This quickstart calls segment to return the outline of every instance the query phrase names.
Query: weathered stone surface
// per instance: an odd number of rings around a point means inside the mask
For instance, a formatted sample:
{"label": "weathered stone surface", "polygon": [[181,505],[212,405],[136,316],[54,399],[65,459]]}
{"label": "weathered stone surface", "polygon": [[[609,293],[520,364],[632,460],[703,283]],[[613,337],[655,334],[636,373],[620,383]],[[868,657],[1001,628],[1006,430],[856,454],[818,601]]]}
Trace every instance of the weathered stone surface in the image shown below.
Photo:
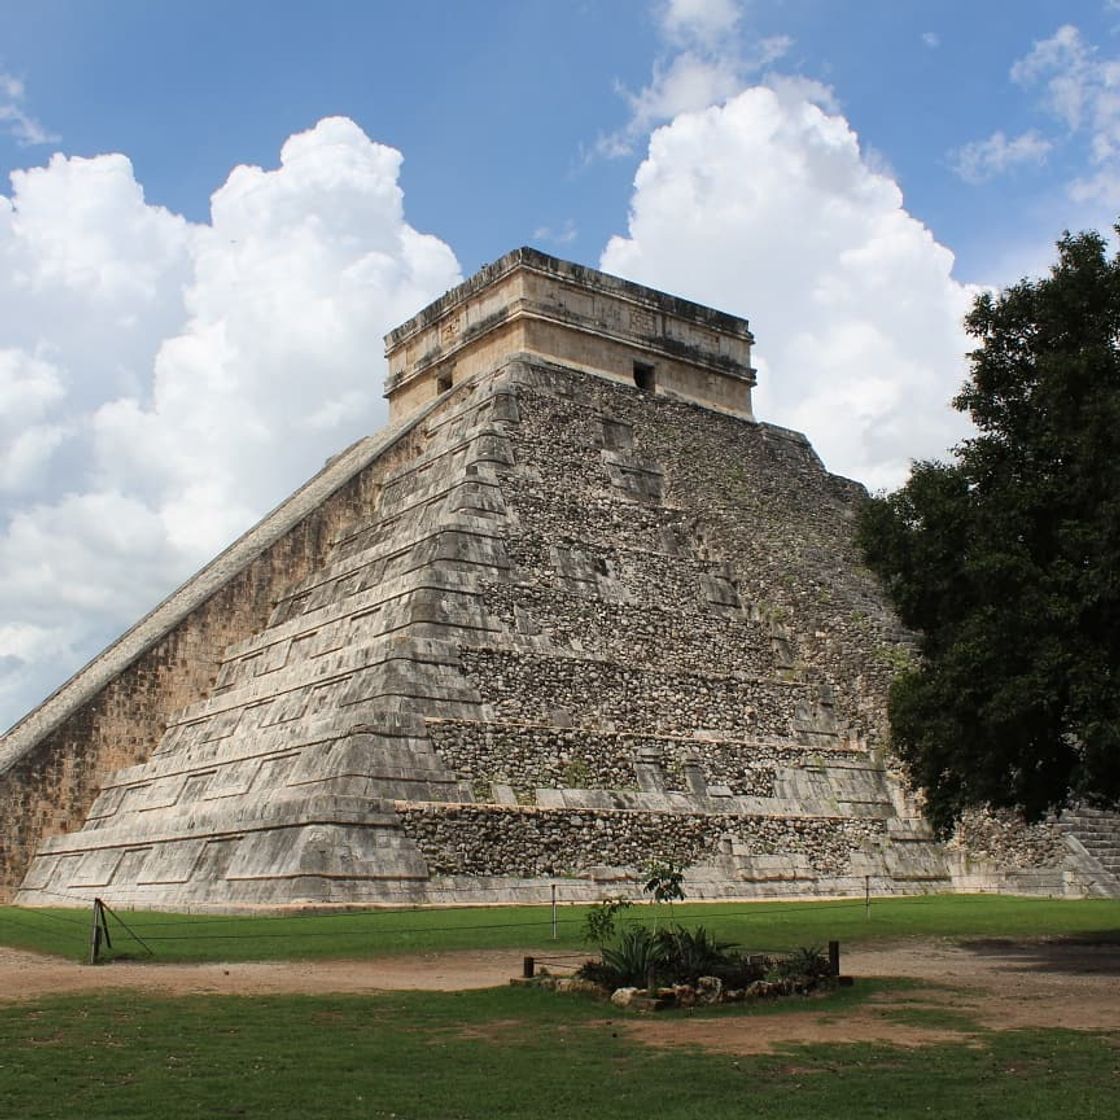
{"label": "weathered stone surface", "polygon": [[631,385],[636,382],[640,358],[646,386],[668,396],[693,401],[743,417],[751,417],[750,390],[756,381],[750,363],[751,332],[745,320],[524,248],[507,253],[386,336],[389,375],[386,382],[392,420],[397,420],[452,386],[492,368],[501,355],[517,352],[562,363]]}
{"label": "weathered stone surface", "polygon": [[[163,907],[545,900],[556,883],[571,900],[638,890],[641,868],[655,857],[682,863],[689,897],[808,895],[947,889],[952,867],[885,761],[883,711],[889,677],[910,648],[851,542],[857,487],[827,474],[802,436],[624,383],[614,368],[603,377],[497,349],[490,366],[456,383],[378,443],[360,445],[327,468],[328,480],[280,511],[148,619],[141,652],[111,650],[90,669],[109,683],[71,685],[2,743],[7,879],[25,903],[85,899]],[[1059,838],[1053,845],[1018,845],[1020,871],[1066,875]],[[399,386],[427,384],[423,361]],[[420,324],[441,329],[451,303]]]}
{"label": "weathered stone surface", "polygon": [[225,647],[265,625],[277,597],[294,579],[324,563],[336,533],[368,507],[383,475],[399,461],[416,455],[423,442],[422,414],[404,427],[362,440],[332,460],[323,471],[154,610],[0,738],[0,900],[12,897],[41,839],[79,828],[102,783],[118,768],[146,760],[176,710],[205,696],[217,673]]}
{"label": "weathered stone surface", "polygon": [[626,1008],[631,1006],[637,996],[640,989],[632,987],[623,987],[614,990],[610,997],[610,1002],[617,1007],[622,1008]]}

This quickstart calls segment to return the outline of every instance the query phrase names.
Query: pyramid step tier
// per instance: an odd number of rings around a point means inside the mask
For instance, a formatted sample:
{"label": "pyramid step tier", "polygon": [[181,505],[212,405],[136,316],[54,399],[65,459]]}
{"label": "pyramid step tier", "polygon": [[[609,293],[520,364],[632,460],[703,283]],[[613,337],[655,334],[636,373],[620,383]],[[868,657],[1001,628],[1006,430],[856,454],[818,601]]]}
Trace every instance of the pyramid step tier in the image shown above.
{"label": "pyramid step tier", "polygon": [[[940,849],[918,833],[889,835],[885,821],[818,816],[785,816],[492,806],[398,801],[369,803],[354,797],[261,803],[200,836],[189,820],[168,818],[146,832],[79,833],[46,842],[17,897],[21,905],[75,904],[99,897],[112,904],[163,909],[204,904],[218,907],[350,902],[479,901],[478,879],[540,880],[560,874],[570,883],[582,880],[600,891],[605,878],[636,883],[637,871],[655,857],[687,865],[686,890],[694,898],[752,895],[760,884],[800,882],[801,889],[829,895],[867,875],[922,889],[947,885]],[[464,876],[460,891],[441,897],[440,880]],[[514,882],[509,895],[494,901],[519,901]]]}
{"label": "pyramid step tier", "polygon": [[570,723],[580,726],[598,726],[610,730],[643,730],[657,734],[713,732],[730,736],[785,738],[831,746],[840,730],[826,694],[806,683],[727,674],[655,670],[604,659],[550,656],[520,648],[462,647],[459,661],[494,719],[534,723]]}
{"label": "pyramid step tier", "polygon": [[882,769],[856,742],[839,740],[830,748],[811,747],[786,740],[750,741],[725,737],[659,736],[647,733],[501,721],[427,719],[426,725],[432,746],[446,767],[472,788],[477,800],[544,804],[548,798],[564,798],[568,804],[599,793],[611,797],[640,791],[652,795],[675,793],[688,798],[780,798],[791,804],[800,797],[831,804],[863,805],[889,816],[891,803]]}

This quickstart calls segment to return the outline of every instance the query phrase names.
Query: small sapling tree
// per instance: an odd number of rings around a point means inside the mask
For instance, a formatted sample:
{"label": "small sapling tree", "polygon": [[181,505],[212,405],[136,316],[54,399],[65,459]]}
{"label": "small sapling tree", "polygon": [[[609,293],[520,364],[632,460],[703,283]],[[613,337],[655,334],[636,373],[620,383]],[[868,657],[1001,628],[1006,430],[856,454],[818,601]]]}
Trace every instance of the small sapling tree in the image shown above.
{"label": "small sapling tree", "polygon": [[597,945],[601,947],[616,935],[616,920],[619,913],[632,905],[630,901],[624,898],[619,897],[606,899],[590,907],[585,917],[583,933],[584,943]]}
{"label": "small sapling tree", "polygon": [[[645,869],[646,882],[644,888],[657,904],[668,903],[672,919],[672,902],[684,900],[683,879],[683,866],[666,859],[651,862]],[[657,921],[655,914],[655,926]]]}

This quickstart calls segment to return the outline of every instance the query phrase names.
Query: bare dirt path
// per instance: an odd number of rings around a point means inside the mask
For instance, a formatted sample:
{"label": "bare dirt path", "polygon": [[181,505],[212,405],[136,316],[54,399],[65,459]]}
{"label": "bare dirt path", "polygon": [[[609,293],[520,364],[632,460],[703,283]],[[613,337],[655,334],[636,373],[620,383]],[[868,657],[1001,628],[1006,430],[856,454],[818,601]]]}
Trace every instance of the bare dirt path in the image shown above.
{"label": "bare dirt path", "polygon": [[664,1046],[692,1045],[739,1054],[761,1053],[799,1044],[861,1042],[909,1046],[966,1041],[981,1045],[984,1029],[1053,1028],[1120,1032],[1120,943],[1096,944],[1069,938],[1041,941],[910,942],[852,950],[842,961],[842,970],[858,978],[903,977],[919,982],[912,988],[879,993],[860,1006],[840,1014],[823,1007],[819,1013],[801,1008],[797,1014],[732,1019],[695,1019],[674,1023],[653,1018],[629,1022],[626,1028],[649,1044]]}
{"label": "bare dirt path", "polygon": [[170,995],[209,994],[259,995],[289,993],[297,994],[362,993],[383,990],[462,990],[502,985],[520,972],[521,957],[535,951],[499,950],[434,953],[361,960],[332,960],[182,964],[115,962],[91,967],[77,963],[0,947],[0,1001],[22,1000],[48,995],[104,990],[132,989]]}
{"label": "bare dirt path", "polygon": [[[960,943],[926,941],[854,948],[843,957],[843,971],[858,978],[905,977],[919,982],[915,987],[883,993],[849,1011],[809,1010],[802,1004],[790,1015],[706,1018],[618,1017],[628,1031],[654,1045],[697,1045],[733,1053],[755,1053],[797,1043],[869,1041],[908,1046],[971,1039],[981,1030],[1038,1027],[1120,1031],[1120,943],[1100,944],[1068,938],[1028,942],[977,941]],[[133,990],[169,995],[207,994],[360,993],[389,990],[460,990],[502,985],[519,972],[523,955],[548,956],[548,949],[447,952],[354,961],[297,961],[190,965],[116,962],[95,968],[0,947],[0,1002],[24,1001],[50,995],[111,990]]]}

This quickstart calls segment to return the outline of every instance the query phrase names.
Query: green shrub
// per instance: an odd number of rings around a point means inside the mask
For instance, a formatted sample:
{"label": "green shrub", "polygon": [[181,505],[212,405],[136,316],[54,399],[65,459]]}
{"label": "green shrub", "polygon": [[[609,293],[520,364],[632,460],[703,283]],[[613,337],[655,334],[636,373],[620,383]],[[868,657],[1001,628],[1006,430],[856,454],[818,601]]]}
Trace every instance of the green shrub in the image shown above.
{"label": "green shrub", "polygon": [[621,987],[645,987],[651,982],[656,985],[696,984],[701,976],[717,976],[727,989],[744,989],[756,981],[765,979],[789,992],[810,990],[831,977],[830,961],[824,950],[817,946],[801,948],[784,957],[774,958],[742,953],[734,943],[720,941],[704,927],[688,928],[677,925],[658,930],[637,926],[624,930],[613,945],[603,947],[601,960],[588,960],[577,972],[577,976],[611,990]]}
{"label": "green shrub", "polygon": [[679,925],[654,931],[638,926],[624,930],[613,945],[603,947],[601,961],[588,961],[577,972],[578,976],[609,988],[631,986],[644,988],[652,977],[654,984],[694,984],[703,975],[719,976],[727,985],[742,987],[764,974],[764,969],[736,950],[735,944],[720,941],[704,927],[689,929]]}
{"label": "green shrub", "polygon": [[734,964],[737,956],[731,951],[737,948],[733,943],[719,941],[702,926],[690,929],[678,925],[657,931],[655,939],[660,949],[663,973],[670,982],[694,984],[700,976],[716,975]]}
{"label": "green shrub", "polygon": [[784,979],[815,981],[831,977],[831,966],[827,953],[819,946],[799,948],[787,956],[776,961],[773,970],[779,978]]}
{"label": "green shrub", "polygon": [[588,959],[575,972],[576,978],[596,984],[605,989],[612,991],[621,985],[617,982],[617,970],[600,959]]}
{"label": "green shrub", "polygon": [[654,933],[645,927],[634,926],[623,931],[614,947],[604,947],[602,951],[603,964],[612,969],[615,977],[615,987],[631,986],[646,987],[648,977],[660,978],[664,961],[662,945]]}
{"label": "green shrub", "polygon": [[613,938],[616,932],[616,919],[619,912],[630,907],[632,902],[623,898],[605,899],[590,907],[585,916],[583,932],[583,941],[589,944],[602,945]]}

